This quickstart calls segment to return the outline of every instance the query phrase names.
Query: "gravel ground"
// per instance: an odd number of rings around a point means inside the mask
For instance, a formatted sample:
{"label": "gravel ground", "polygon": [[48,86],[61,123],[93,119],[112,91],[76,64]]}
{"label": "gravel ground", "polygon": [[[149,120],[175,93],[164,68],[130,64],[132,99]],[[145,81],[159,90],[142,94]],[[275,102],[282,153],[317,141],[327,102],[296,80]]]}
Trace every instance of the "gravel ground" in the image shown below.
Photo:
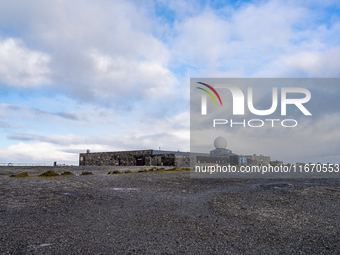
{"label": "gravel ground", "polygon": [[189,172],[169,173],[137,173],[117,175],[108,175],[104,172],[88,176],[75,176],[11,178],[0,173],[0,254],[11,254],[336,254],[340,254],[339,201],[340,187],[338,179],[289,180],[241,179],[189,179]]}

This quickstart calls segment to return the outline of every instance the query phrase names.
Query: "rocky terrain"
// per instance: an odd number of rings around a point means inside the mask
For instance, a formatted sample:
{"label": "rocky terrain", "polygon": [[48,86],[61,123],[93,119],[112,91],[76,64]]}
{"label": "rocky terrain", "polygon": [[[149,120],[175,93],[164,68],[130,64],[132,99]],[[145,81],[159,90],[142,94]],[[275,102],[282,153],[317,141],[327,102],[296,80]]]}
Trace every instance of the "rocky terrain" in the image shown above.
{"label": "rocky terrain", "polygon": [[31,168],[28,177],[10,177],[5,174],[7,170],[4,168],[0,170],[0,254],[340,254],[340,225],[339,221],[340,189],[339,179],[294,179],[290,180],[256,179],[190,179],[189,172],[157,172],[118,174],[107,174],[108,170],[93,171],[94,175],[79,176],[81,172],[70,169],[77,175],[73,176],[39,177]]}

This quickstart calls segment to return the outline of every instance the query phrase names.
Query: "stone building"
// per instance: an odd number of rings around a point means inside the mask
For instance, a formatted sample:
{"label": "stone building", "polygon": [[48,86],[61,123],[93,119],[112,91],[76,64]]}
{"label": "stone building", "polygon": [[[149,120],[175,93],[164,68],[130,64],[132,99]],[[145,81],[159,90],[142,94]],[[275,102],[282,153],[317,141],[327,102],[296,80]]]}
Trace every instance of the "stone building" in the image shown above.
{"label": "stone building", "polygon": [[274,161],[270,161],[270,163],[269,164],[273,166],[278,166],[283,165],[283,161],[276,160]]}
{"label": "stone building", "polygon": [[80,153],[79,158],[79,165],[82,166],[174,166],[185,167],[197,165],[211,164],[226,165],[230,164],[233,165],[268,165],[270,161],[270,156],[245,155],[247,156],[234,154],[230,149],[227,149],[227,140],[222,137],[215,138],[214,145],[215,149],[210,151],[210,153],[193,153],[176,151],[148,150],[119,151],[111,152],[100,152],[90,153],[89,149],[86,153]]}
{"label": "stone building", "polygon": [[247,155],[247,161],[248,165],[268,165],[270,162],[270,157],[268,156],[264,156],[262,155],[258,156],[254,154],[255,155]]}
{"label": "stone building", "polygon": [[150,149],[150,150],[119,151],[111,152],[100,152],[90,153],[89,151],[86,153],[80,153],[79,158],[79,165],[82,166],[122,166],[190,166],[190,157],[188,152],[170,151],[166,151],[154,150]]}

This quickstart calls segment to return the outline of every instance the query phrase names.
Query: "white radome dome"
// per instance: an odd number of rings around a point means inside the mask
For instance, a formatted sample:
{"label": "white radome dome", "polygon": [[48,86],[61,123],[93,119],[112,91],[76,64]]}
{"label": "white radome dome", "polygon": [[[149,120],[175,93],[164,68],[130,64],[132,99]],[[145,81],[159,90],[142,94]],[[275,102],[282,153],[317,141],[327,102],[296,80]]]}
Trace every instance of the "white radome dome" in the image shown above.
{"label": "white radome dome", "polygon": [[214,142],[214,145],[216,149],[225,149],[227,146],[227,140],[224,138],[220,136],[221,137],[216,138]]}

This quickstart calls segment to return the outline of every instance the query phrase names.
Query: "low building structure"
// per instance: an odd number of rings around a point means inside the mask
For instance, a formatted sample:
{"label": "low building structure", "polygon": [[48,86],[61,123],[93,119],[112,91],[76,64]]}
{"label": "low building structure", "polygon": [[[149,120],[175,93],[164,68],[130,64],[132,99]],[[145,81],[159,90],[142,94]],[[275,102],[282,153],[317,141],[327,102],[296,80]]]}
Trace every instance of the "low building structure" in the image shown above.
{"label": "low building structure", "polygon": [[228,158],[230,158],[230,165],[248,165],[247,160],[247,156],[239,155],[232,155]]}
{"label": "low building structure", "polygon": [[190,161],[189,152],[170,151],[166,151],[154,150],[151,149],[147,150],[120,151],[108,152],[97,152],[91,153],[88,151],[85,153],[80,153],[79,158],[79,165],[84,166],[90,165],[103,166],[177,166],[190,166]]}
{"label": "low building structure", "polygon": [[210,151],[210,153],[195,153],[175,151],[168,151],[148,149],[149,150],[116,151],[110,152],[90,152],[88,149],[86,153],[79,153],[79,165],[82,166],[175,166],[184,167],[193,166],[193,164],[200,165],[212,164],[217,165],[267,165],[271,163],[282,164],[282,161],[277,161],[271,162],[269,156],[245,155],[238,155],[234,153],[229,149],[227,149],[227,140],[222,137],[217,137],[214,142],[215,149]]}
{"label": "low building structure", "polygon": [[268,165],[270,162],[270,158],[269,156],[265,156],[261,155],[258,156],[254,154],[255,155],[247,155],[247,161],[248,165],[252,165],[256,166],[261,165]]}
{"label": "low building structure", "polygon": [[279,166],[283,165],[283,161],[276,160],[274,161],[270,161],[270,163],[269,164],[273,166]]}

